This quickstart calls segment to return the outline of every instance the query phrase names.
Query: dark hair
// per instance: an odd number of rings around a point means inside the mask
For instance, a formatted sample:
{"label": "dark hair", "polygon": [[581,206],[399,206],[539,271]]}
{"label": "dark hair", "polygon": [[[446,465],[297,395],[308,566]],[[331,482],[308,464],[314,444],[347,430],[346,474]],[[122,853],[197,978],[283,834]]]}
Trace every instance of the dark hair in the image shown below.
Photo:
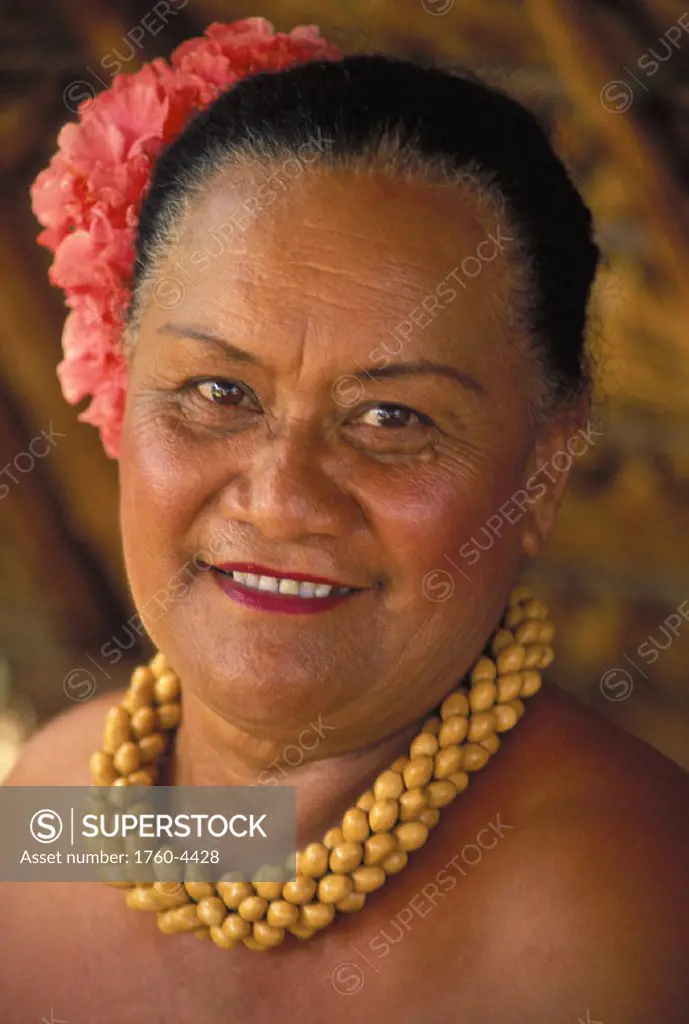
{"label": "dark hair", "polygon": [[358,159],[370,162],[386,141],[418,167],[439,168],[472,173],[502,205],[528,262],[528,320],[551,392],[558,398],[582,392],[588,382],[584,340],[589,295],[600,255],[593,238],[591,215],[551,146],[546,133],[535,116],[517,102],[468,73],[460,75],[390,57],[356,55],[335,62],[313,61],[283,71],[263,73],[242,80],[196,117],[160,157],[140,214],[132,309],[144,279],[151,274],[160,248],[187,207],[187,200],[236,157],[253,154],[261,159],[293,155],[314,137],[325,136],[329,143],[322,160],[332,165]]}

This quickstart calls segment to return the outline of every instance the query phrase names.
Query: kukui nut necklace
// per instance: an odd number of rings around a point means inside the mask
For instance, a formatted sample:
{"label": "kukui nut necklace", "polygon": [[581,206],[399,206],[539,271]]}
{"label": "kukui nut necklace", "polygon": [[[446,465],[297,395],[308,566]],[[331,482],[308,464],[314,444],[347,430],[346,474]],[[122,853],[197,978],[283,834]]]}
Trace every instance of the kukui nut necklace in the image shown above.
{"label": "kukui nut necklace", "polygon": [[[422,847],[440,818],[440,811],[468,786],[470,774],[483,767],[500,746],[499,734],[513,728],[524,712],[523,698],[533,696],[541,687],[540,671],[552,662],[554,629],[546,608],[526,586],[514,589],[503,617],[481,656],[462,682],[443,701],[411,743],[408,756],[398,757],[343,815],[340,823],[296,855],[296,876],[287,881],[248,881],[230,880],[145,883],[114,882],[125,889],[128,907],[156,912],[159,929],[165,933],[190,932],[228,950],[241,944],[257,952],[282,944],[288,932],[303,940],[334,922],[336,912],[351,913],[362,909],[368,896],[405,868],[410,853]],[[160,758],[169,750],[181,719],[180,680],[160,651],[147,665],[135,668],[125,699],[107,712],[103,748],[92,755],[89,766],[95,786],[150,786],[158,782]]]}

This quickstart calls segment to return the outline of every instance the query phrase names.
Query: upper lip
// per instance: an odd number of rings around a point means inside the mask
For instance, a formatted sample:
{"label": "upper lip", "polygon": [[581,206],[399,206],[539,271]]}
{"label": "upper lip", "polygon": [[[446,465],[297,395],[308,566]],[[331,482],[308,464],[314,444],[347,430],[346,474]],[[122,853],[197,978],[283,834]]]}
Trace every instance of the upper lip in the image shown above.
{"label": "upper lip", "polygon": [[217,563],[214,568],[227,572],[237,572],[254,574],[260,576],[267,576],[291,579],[298,581],[326,584],[333,587],[346,587],[350,589],[366,589],[348,582],[287,569],[277,569],[250,562]]}

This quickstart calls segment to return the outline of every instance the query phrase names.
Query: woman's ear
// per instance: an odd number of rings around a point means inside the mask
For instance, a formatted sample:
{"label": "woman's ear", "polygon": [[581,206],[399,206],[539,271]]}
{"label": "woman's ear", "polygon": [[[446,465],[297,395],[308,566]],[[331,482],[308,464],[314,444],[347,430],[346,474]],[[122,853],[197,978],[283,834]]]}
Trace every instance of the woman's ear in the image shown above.
{"label": "woman's ear", "polygon": [[530,507],[524,521],[522,533],[522,549],[524,554],[532,557],[538,554],[551,533],[573,464],[599,441],[603,434],[589,419],[590,407],[589,395],[585,394],[577,399],[564,410],[553,417],[539,430],[527,468],[524,489],[528,496],[525,501]]}

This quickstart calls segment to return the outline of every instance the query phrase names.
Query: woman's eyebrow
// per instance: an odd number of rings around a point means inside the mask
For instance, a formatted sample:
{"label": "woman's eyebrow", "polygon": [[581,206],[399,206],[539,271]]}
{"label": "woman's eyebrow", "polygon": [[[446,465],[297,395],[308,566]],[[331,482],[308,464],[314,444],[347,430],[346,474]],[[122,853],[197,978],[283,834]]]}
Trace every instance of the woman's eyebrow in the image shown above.
{"label": "woman's eyebrow", "polygon": [[265,365],[259,357],[238,347],[227,340],[214,335],[198,325],[175,324],[168,322],[158,328],[156,333],[173,335],[177,337],[201,341],[221,349],[232,358],[237,361],[249,363],[262,367]]}
{"label": "woman's eyebrow", "polygon": [[[440,364],[424,359],[401,363],[397,363],[383,367],[373,366],[368,369],[362,367],[360,370],[348,375],[356,379],[373,378],[375,381],[413,375],[439,375],[455,381],[464,387],[481,394],[486,394],[484,386],[470,374],[446,364]],[[225,339],[214,335],[198,325],[176,324],[169,322],[160,327],[157,332],[204,342],[220,349],[234,360],[264,367],[264,363],[258,356],[240,348]]]}
{"label": "woman's eyebrow", "polygon": [[464,387],[482,394],[487,394],[484,386],[470,374],[466,372],[445,364],[438,364],[426,359],[394,364],[383,367],[377,367],[373,366],[368,369],[364,368],[350,375],[358,380],[369,376],[376,380],[383,378],[392,378],[409,375],[416,375],[429,374],[440,375],[458,382]]}

